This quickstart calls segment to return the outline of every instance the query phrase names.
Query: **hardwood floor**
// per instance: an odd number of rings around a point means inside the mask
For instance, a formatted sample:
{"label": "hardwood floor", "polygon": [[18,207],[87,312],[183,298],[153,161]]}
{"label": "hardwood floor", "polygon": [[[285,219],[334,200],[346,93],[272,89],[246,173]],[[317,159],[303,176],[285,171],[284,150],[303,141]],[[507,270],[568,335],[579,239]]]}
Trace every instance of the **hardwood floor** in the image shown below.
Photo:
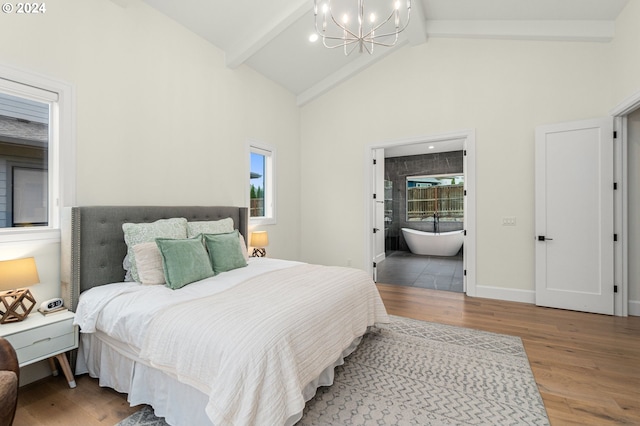
{"label": "hardwood floor", "polygon": [[[544,308],[526,304],[467,297],[462,294],[416,288],[378,284],[380,293],[390,314],[484,330],[521,337],[552,425],[577,425],[640,424],[640,317],[614,317]],[[76,377],[77,388],[69,389],[63,377],[51,377],[19,389],[19,404],[14,426],[61,425],[113,425],[139,409],[129,407],[125,396],[109,389],[100,388],[96,380],[85,376]]]}
{"label": "hardwood floor", "polygon": [[580,425],[631,424],[640,425],[640,317],[616,317],[537,307],[533,305],[467,297],[462,294],[380,284],[378,287],[389,313],[417,319],[473,328],[521,337],[550,420],[552,425],[575,424]]}

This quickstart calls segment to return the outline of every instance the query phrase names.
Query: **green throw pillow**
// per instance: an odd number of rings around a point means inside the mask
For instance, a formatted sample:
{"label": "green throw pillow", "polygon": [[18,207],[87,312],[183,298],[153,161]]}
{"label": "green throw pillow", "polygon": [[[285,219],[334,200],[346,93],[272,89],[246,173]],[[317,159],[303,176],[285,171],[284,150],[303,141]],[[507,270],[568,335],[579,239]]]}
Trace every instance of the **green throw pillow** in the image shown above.
{"label": "green throw pillow", "polygon": [[247,264],[241,248],[238,229],[232,232],[221,234],[204,234],[204,240],[209,256],[215,274],[247,266]]}
{"label": "green throw pillow", "polygon": [[206,250],[202,243],[202,238],[199,236],[192,239],[180,239],[182,240],[158,238],[156,242],[161,253],[166,284],[170,289],[178,289],[188,284],[214,275]]}

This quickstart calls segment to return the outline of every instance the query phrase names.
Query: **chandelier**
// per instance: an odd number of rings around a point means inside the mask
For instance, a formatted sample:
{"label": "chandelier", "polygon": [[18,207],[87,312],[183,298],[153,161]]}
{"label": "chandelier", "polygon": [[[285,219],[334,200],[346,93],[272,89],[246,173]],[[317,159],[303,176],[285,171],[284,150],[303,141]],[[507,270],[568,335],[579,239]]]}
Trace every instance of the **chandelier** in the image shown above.
{"label": "chandelier", "polygon": [[349,55],[358,47],[360,53],[367,51],[370,55],[376,46],[392,47],[397,43],[399,33],[406,29],[410,19],[411,5],[411,0],[406,0],[406,9],[402,6],[403,0],[382,0],[374,1],[374,7],[369,9],[365,12],[365,0],[358,0],[348,5],[349,0],[334,1],[328,0],[314,0],[314,6],[315,28],[325,47],[332,49],[343,47],[345,55]]}

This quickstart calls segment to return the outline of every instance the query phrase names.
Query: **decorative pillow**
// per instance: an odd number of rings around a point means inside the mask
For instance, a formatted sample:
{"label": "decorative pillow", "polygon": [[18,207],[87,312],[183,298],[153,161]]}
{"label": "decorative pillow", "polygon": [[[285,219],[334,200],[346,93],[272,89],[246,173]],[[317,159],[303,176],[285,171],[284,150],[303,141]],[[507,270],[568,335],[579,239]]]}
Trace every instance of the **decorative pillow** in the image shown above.
{"label": "decorative pillow", "polygon": [[249,258],[248,249],[246,242],[243,235],[238,232],[240,245],[241,250],[244,258],[246,262],[247,262]]}
{"label": "decorative pillow", "polygon": [[188,284],[214,275],[206,250],[202,242],[201,235],[195,238],[179,240],[161,238],[157,238],[156,242],[162,257],[162,261],[166,285],[172,289],[178,289]]}
{"label": "decorative pillow", "polygon": [[239,233],[236,229],[232,232],[223,234],[217,234],[213,235],[209,234],[204,234],[204,240],[214,272],[217,274],[238,268],[247,266],[247,262],[243,255],[243,251],[240,244]]}
{"label": "decorative pillow", "polygon": [[147,285],[165,284],[165,278],[161,253],[156,242],[149,242],[135,245],[133,248],[135,255],[136,265],[140,282]]}
{"label": "decorative pillow", "polygon": [[187,238],[187,220],[184,218],[173,218],[169,219],[161,219],[152,223],[125,223],[121,226],[124,232],[124,238],[128,248],[127,255],[129,259],[131,276],[133,280],[140,282],[138,274],[133,247],[138,244],[146,242],[153,242],[157,238],[164,238],[183,239]]}
{"label": "decorative pillow", "polygon": [[213,221],[195,221],[187,223],[187,228],[188,238],[191,238],[201,234],[214,234],[229,233],[234,230],[234,224],[232,218],[226,218],[221,220]]}

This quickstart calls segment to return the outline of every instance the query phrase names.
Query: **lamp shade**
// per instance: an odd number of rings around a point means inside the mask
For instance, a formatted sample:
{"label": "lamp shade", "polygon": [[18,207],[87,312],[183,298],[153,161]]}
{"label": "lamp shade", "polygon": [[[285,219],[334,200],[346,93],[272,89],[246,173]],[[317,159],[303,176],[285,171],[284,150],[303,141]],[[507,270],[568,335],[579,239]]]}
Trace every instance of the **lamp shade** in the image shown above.
{"label": "lamp shade", "polygon": [[0,291],[15,289],[30,286],[39,283],[39,277],[34,257],[30,257],[28,258],[18,259],[12,260],[0,261]]}
{"label": "lamp shade", "polygon": [[269,241],[268,240],[268,236],[267,231],[256,231],[251,233],[251,240],[250,244],[252,247],[259,248],[263,248],[267,246],[268,246]]}

